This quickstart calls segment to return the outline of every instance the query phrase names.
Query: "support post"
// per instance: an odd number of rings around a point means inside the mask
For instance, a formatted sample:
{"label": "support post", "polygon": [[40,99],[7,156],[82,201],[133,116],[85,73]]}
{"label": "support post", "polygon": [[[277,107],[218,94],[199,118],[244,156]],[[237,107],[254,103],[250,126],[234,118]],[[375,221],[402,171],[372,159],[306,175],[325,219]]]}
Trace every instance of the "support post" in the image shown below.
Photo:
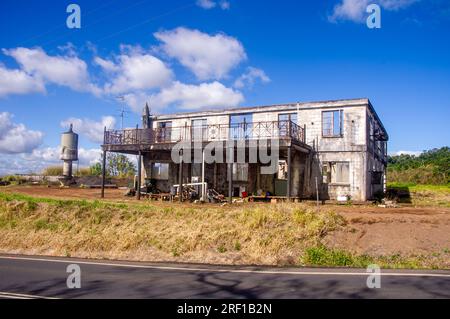
{"label": "support post", "polygon": [[315,180],[316,196],[316,200],[317,208],[318,212],[320,208],[319,207],[319,189],[318,182],[318,178],[316,175]]}
{"label": "support post", "polygon": [[303,132],[302,141],[302,142],[306,144],[306,124],[304,124]]}
{"label": "support post", "polygon": [[205,177],[205,152],[203,148],[202,153],[202,201],[205,202],[206,202],[206,194]]}
{"label": "support post", "polygon": [[229,203],[232,203],[233,191],[233,178],[232,180],[233,175],[232,170],[233,172],[233,163],[228,163],[228,199]]}
{"label": "support post", "polygon": [[141,183],[142,167],[141,169],[142,161],[142,153],[143,152],[139,151],[138,160],[138,174],[137,187],[137,191],[136,196],[137,200],[140,200],[141,196]]}
{"label": "support post", "polygon": [[104,198],[105,196],[105,188],[106,170],[106,155],[107,153],[104,149],[103,153],[102,164],[102,181],[101,194],[101,198]]}
{"label": "support post", "polygon": [[234,152],[234,141],[231,147],[231,145],[228,146],[227,153],[227,157],[228,169],[227,173],[228,177],[228,201],[231,205],[232,201],[233,195],[233,172]]}
{"label": "support post", "polygon": [[287,150],[287,170],[288,168],[287,175],[287,200],[290,201],[291,197],[291,158],[291,146],[289,146]]}
{"label": "support post", "polygon": [[179,195],[179,199],[180,203],[183,202],[183,160],[183,152],[184,151],[180,150],[180,155],[179,172],[179,190],[178,188]]}

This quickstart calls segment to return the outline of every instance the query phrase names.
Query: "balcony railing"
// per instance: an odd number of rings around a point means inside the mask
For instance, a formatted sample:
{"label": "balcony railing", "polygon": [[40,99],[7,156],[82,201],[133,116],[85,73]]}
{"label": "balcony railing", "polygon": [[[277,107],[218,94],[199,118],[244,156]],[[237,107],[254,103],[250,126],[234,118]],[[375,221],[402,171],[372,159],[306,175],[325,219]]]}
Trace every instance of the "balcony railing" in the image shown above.
{"label": "balcony railing", "polygon": [[203,126],[198,126],[168,127],[153,129],[135,129],[115,130],[105,131],[104,142],[105,145],[130,145],[153,144],[165,144],[176,143],[184,141],[201,142],[207,142],[233,140],[270,139],[289,139],[305,143],[305,128],[298,125],[291,121],[270,121],[268,122],[261,122],[230,124],[215,124]]}

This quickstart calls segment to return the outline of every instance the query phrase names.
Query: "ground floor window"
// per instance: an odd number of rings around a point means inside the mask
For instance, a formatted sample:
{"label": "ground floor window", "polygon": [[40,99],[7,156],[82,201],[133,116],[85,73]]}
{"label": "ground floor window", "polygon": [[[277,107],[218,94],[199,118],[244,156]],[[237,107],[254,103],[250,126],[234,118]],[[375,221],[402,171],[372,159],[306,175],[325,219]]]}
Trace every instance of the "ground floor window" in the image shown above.
{"label": "ground floor window", "polygon": [[168,180],[169,178],[169,164],[167,163],[153,163],[152,168],[152,178],[158,180]]}
{"label": "ground floor window", "polygon": [[248,176],[249,164],[247,163],[234,163],[233,166],[233,181],[248,181]]}
{"label": "ground floor window", "polygon": [[287,180],[288,176],[288,169],[287,162],[284,160],[280,160],[278,164],[278,174],[277,178],[280,180]]}
{"label": "ground floor window", "polygon": [[372,171],[372,184],[375,185],[379,185],[383,184],[383,172],[381,171]]}
{"label": "ground floor window", "polygon": [[349,162],[325,162],[323,166],[323,175],[324,183],[329,183],[348,184],[350,183],[349,176]]}

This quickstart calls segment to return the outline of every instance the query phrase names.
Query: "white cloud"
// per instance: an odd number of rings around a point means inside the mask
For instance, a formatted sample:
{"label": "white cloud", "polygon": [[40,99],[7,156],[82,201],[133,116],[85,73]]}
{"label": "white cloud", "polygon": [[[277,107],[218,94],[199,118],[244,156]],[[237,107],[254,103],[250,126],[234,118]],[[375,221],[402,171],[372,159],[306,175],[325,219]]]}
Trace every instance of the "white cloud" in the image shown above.
{"label": "white cloud", "polygon": [[3,111],[0,115],[0,153],[5,154],[15,154],[32,152],[36,148],[42,143],[43,133],[39,131],[28,130],[23,124],[17,124],[12,122],[12,114]]}
{"label": "white cloud", "polygon": [[116,121],[114,117],[110,116],[104,116],[100,121],[96,121],[89,119],[70,118],[65,120],[60,123],[62,127],[67,128],[72,124],[74,132],[85,136],[92,142],[101,144],[102,142],[103,144],[104,130],[105,125],[107,129],[113,129],[115,125]]}
{"label": "white cloud", "polygon": [[[62,165],[60,158],[61,151],[60,146],[55,147],[50,147],[42,148],[34,150],[31,154],[25,154],[19,158],[26,164],[26,162],[31,163],[35,162],[36,164],[32,166],[37,167],[37,163],[41,163],[39,167],[44,168],[50,165]],[[89,166],[98,162],[100,162],[101,155],[102,153],[101,149],[91,149],[79,148],[78,150],[79,166]],[[41,171],[35,169],[35,173]]]}
{"label": "white cloud", "polygon": [[95,62],[102,67],[106,71],[114,73],[115,75],[111,82],[105,85],[105,93],[116,94],[128,92],[136,90],[142,90],[156,88],[166,85],[170,82],[173,76],[171,69],[166,66],[160,59],[148,54],[141,54],[135,52],[129,55],[123,54],[117,57],[119,63],[116,63],[96,57]]}
{"label": "white cloud", "polygon": [[100,162],[101,157],[102,153],[101,149],[87,149],[81,148],[80,147],[78,156],[79,158],[79,165],[82,166],[90,166],[96,163]]}
{"label": "white cloud", "polygon": [[270,79],[263,70],[257,68],[251,67],[249,67],[246,72],[247,73],[242,74],[234,83],[234,87],[241,89],[247,86],[251,88],[255,83],[258,80],[262,82],[263,83],[268,83],[271,81]]}
{"label": "white cloud", "polygon": [[203,108],[233,107],[244,101],[244,97],[240,92],[226,87],[222,84],[216,81],[209,83],[204,83],[197,85],[184,84],[179,82],[174,82],[172,86],[163,89],[157,94],[150,97],[150,105],[154,108],[160,109],[169,105],[173,105],[184,110],[197,110]]}
{"label": "white cloud", "polygon": [[198,6],[204,9],[206,9],[208,10],[213,8],[217,6],[216,5],[215,1],[209,0],[197,0],[196,3]]}
{"label": "white cloud", "polygon": [[[33,150],[30,154],[11,155],[7,154],[0,157],[0,176],[5,175],[12,174],[41,173],[47,166],[57,165],[61,166],[62,162],[60,159],[60,147],[46,147]],[[85,167],[90,166],[100,161],[102,151],[99,149],[90,149],[80,148],[78,154],[80,167]]]}
{"label": "white cloud", "polygon": [[230,7],[230,2],[225,0],[220,1],[206,0],[197,0],[196,2],[197,6],[198,6],[204,9],[209,10],[214,8],[218,6],[223,10],[228,10]]}
{"label": "white cloud", "polygon": [[[365,21],[367,17],[366,9],[369,4],[373,3],[373,1],[367,0],[342,0],[334,7],[333,14],[329,17],[329,21],[334,22],[341,20],[348,20],[360,23]],[[375,3],[380,5],[383,9],[392,11],[401,9],[405,8],[418,1],[419,0],[380,0]]]}
{"label": "white cloud", "polygon": [[119,66],[117,66],[114,62],[100,58],[101,57],[95,57],[94,59],[94,63],[101,67],[104,71],[111,72],[116,72],[120,70]]}
{"label": "white cloud", "polygon": [[240,63],[247,58],[245,51],[241,43],[235,38],[220,33],[215,35],[211,35],[195,30],[180,27],[170,31],[163,31],[155,33],[154,36],[162,42],[161,47],[167,55],[178,60],[184,66],[194,73],[199,80],[218,79],[226,77],[229,72]]}
{"label": "white cloud", "polygon": [[93,84],[90,81],[86,63],[82,60],[75,56],[70,55],[62,56],[50,56],[41,48],[30,49],[28,48],[19,47],[14,49],[3,49],[3,53],[14,58],[20,66],[22,70],[31,76],[46,82],[68,87],[76,91],[86,92],[90,92],[94,94],[100,94],[100,90]]}
{"label": "white cloud", "polygon": [[[141,91],[136,92],[123,95],[124,101],[128,107],[129,106],[132,110],[132,111],[138,114],[141,114],[144,107],[146,103],[150,101],[151,97],[151,95]],[[153,109],[154,109],[153,105],[149,106]]]}
{"label": "white cloud", "polygon": [[5,96],[12,94],[26,94],[35,92],[39,92],[43,93],[46,91],[44,83],[41,79],[32,76],[21,70],[15,69],[8,69],[0,64],[0,97]]}
{"label": "white cloud", "polygon": [[395,156],[404,155],[418,156],[422,154],[424,152],[420,151],[401,151],[403,150],[391,153],[391,155]]}
{"label": "white cloud", "polygon": [[219,5],[222,10],[229,10],[231,6],[230,2],[228,1],[223,0],[225,1],[220,1]]}

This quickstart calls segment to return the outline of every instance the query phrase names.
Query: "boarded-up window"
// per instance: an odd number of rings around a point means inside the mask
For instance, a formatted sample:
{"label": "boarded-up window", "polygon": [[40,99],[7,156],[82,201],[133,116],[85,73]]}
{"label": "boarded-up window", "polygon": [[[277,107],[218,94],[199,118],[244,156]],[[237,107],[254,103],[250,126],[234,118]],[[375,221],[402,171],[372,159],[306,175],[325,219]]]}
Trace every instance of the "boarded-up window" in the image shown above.
{"label": "boarded-up window", "polygon": [[322,133],[324,137],[339,137],[343,135],[342,123],[343,111],[339,110],[335,111],[326,111],[322,112],[322,127],[323,133]]}
{"label": "boarded-up window", "polygon": [[169,178],[169,164],[167,163],[154,163],[152,167],[152,178],[158,180],[168,180]]}
{"label": "boarded-up window", "polygon": [[329,183],[348,184],[350,183],[349,174],[349,162],[328,162],[323,165],[323,183]]}

